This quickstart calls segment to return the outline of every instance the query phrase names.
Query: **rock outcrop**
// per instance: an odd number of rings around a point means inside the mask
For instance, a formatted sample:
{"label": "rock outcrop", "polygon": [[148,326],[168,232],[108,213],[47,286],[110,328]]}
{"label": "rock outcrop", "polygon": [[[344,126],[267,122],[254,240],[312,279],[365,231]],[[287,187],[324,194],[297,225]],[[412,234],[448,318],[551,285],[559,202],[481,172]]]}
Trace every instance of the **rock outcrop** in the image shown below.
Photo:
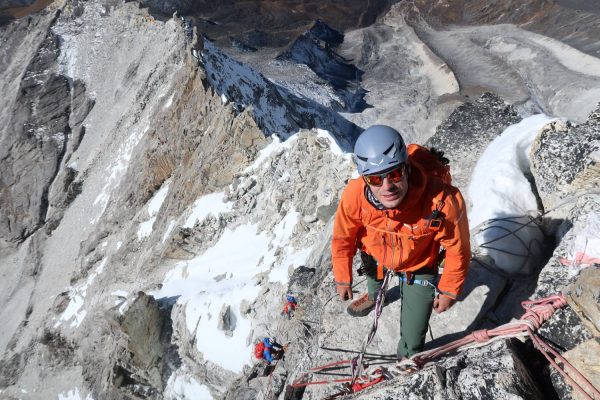
{"label": "rock outcrop", "polygon": [[[532,170],[538,192],[547,210],[553,210],[552,216],[557,219],[569,213],[576,203],[572,196],[597,195],[600,191],[600,172],[598,165],[600,158],[600,105],[590,116],[586,122],[576,125],[566,122],[558,121],[546,127],[532,147]],[[562,202],[571,203],[566,205]]]}

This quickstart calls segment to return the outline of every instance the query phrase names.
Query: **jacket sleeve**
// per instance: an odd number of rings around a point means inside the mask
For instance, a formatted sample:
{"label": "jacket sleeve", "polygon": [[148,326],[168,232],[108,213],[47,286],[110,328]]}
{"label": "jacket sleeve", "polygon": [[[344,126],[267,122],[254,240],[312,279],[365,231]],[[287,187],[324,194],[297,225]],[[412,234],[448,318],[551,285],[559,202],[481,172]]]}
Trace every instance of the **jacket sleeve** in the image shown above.
{"label": "jacket sleeve", "polygon": [[444,269],[438,285],[439,292],[449,297],[455,298],[460,294],[463,287],[471,257],[470,244],[470,235],[466,208],[463,197],[457,188],[450,187],[450,195],[446,196],[445,203],[446,216],[444,224],[444,228],[441,234],[440,243],[446,250]]}
{"label": "jacket sleeve", "polygon": [[352,282],[352,261],[357,249],[357,241],[360,229],[362,228],[362,222],[360,218],[360,198],[357,197],[361,195],[360,187],[355,188],[351,188],[352,181],[346,188],[337,209],[333,228],[332,251],[332,260],[334,279],[338,286],[351,286]]}

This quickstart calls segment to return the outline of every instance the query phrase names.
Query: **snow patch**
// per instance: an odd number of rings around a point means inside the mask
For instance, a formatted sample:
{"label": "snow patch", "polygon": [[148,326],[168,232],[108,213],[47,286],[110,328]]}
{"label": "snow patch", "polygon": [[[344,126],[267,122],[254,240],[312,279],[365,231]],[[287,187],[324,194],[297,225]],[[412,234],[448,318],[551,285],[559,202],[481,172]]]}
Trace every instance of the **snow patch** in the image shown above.
{"label": "snow patch", "polygon": [[70,287],[68,291],[68,294],[70,301],[67,307],[61,316],[59,321],[55,325],[57,328],[61,323],[61,321],[66,321],[73,320],[70,326],[72,328],[77,328],[84,319],[87,314],[87,312],[83,307],[88,288],[99,274],[103,273],[107,260],[108,259],[103,259],[102,261],[92,274],[88,277],[85,283],[78,288]]}
{"label": "snow patch", "polygon": [[334,155],[342,157],[350,161],[351,159],[351,153],[345,153],[339,146],[334,138],[329,131],[321,129],[317,129],[317,137],[322,138],[326,138],[329,143],[330,150]]}
{"label": "snow patch", "polygon": [[164,243],[171,233],[176,224],[176,222],[175,220],[171,220],[165,232],[161,241],[163,243]]}
{"label": "snow patch", "polygon": [[139,227],[137,234],[138,238],[138,240],[141,240],[146,237],[150,236],[153,230],[153,226],[156,219],[156,217],[153,217],[148,220],[140,224]]}
{"label": "snow patch", "polygon": [[153,230],[153,226],[157,215],[168,193],[169,189],[169,183],[164,183],[162,187],[157,191],[149,201],[147,211],[150,217],[147,221],[141,223],[137,232],[138,240],[141,240],[146,237],[150,236]]}
{"label": "snow patch", "polygon": [[90,221],[91,224],[96,224],[105,210],[109,200],[112,191],[120,182],[128,166],[133,150],[140,141],[144,134],[148,131],[149,127],[147,127],[142,131],[134,130],[124,142],[120,144],[115,157],[111,157],[113,161],[109,170],[109,174],[104,178],[105,183],[99,194],[94,201],[92,205],[96,207],[96,214]]}
{"label": "snow patch", "polygon": [[542,127],[555,119],[553,119],[541,113],[524,119],[520,122],[510,126],[490,144],[477,163],[468,190],[469,196],[472,206],[468,216],[472,229],[486,220],[504,216],[526,215],[532,212],[537,212],[537,203],[529,182],[524,174],[529,172],[530,164],[528,156],[533,141]]}
{"label": "snow patch", "polygon": [[73,388],[75,389],[70,390],[67,392],[59,393],[58,396],[58,400],[94,400],[90,394],[88,394],[84,399],[80,396],[78,388]]}
{"label": "snow patch", "polygon": [[289,180],[291,176],[289,172],[287,171],[285,171],[279,179],[278,177],[278,182],[285,182],[289,181]]}
{"label": "snow patch", "polygon": [[258,168],[266,159],[272,155],[290,148],[293,143],[299,138],[297,132],[284,142],[282,142],[280,138],[275,135],[271,135],[272,141],[265,147],[259,152],[255,160],[252,165],[248,166],[243,172],[248,173]]}
{"label": "snow patch", "polygon": [[542,255],[544,238],[542,232],[532,221],[532,216],[537,215],[537,201],[526,176],[530,171],[529,155],[532,143],[542,127],[554,119],[541,114],[529,117],[516,124],[510,126],[488,146],[476,165],[468,190],[472,206],[469,215],[469,222],[477,245],[482,253],[491,256],[496,266],[512,276],[532,274],[537,264],[536,259]]}
{"label": "snow patch", "polygon": [[117,290],[119,291],[112,292],[111,295],[116,296],[119,298],[114,302],[115,306],[119,306],[118,310],[120,315],[123,315],[129,303],[128,296],[128,292],[121,290]]}
{"label": "snow patch", "polygon": [[183,227],[186,228],[192,228],[196,222],[204,220],[209,215],[217,216],[222,213],[230,211],[232,208],[233,203],[228,203],[224,202],[225,194],[221,192],[217,193],[212,193],[199,198],[194,202],[191,214],[187,219]]}
{"label": "snow patch", "polygon": [[173,102],[174,94],[172,94],[163,107],[163,110],[170,108]]}
{"label": "snow patch", "polygon": [[212,400],[213,398],[207,386],[200,384],[186,371],[185,372],[180,369],[173,373],[169,379],[163,395],[166,400]]}
{"label": "snow patch", "polygon": [[170,184],[166,183],[156,192],[148,203],[148,212],[150,216],[155,216],[160,209],[168,193],[169,189],[169,185]]}

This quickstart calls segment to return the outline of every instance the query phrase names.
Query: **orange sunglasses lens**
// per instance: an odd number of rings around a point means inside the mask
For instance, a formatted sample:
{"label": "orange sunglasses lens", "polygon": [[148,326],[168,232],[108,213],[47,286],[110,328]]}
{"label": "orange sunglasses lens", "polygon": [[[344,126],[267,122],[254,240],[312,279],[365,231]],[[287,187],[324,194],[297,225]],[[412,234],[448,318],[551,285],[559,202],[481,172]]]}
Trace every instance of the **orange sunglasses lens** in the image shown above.
{"label": "orange sunglasses lens", "polygon": [[392,183],[397,183],[401,181],[405,173],[405,169],[404,165],[400,166],[400,167],[388,172],[384,174],[376,175],[365,175],[364,178],[367,184],[378,187],[383,185],[383,180],[387,177],[388,181]]}

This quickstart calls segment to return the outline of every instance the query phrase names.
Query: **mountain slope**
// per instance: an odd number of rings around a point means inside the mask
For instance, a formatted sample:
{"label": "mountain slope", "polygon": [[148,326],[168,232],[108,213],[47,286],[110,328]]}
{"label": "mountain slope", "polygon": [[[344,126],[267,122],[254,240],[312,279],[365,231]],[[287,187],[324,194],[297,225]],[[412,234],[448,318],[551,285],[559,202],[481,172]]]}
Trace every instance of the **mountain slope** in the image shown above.
{"label": "mountain slope", "polygon": [[[493,225],[495,229],[535,233],[551,249],[539,259],[528,259],[527,268],[504,268],[495,256],[475,246],[467,288],[457,307],[432,319],[432,347],[477,329],[495,326],[521,314],[519,300],[550,295],[572,284],[571,305],[546,324],[544,334],[582,365],[581,351],[598,336],[593,322],[597,306],[583,301],[592,296],[597,269],[586,268],[581,253],[594,260],[594,228],[599,208],[597,159],[599,87],[596,58],[549,37],[525,30],[526,24],[498,4],[486,14],[504,25],[448,26],[420,3],[371,2],[365,10],[356,10],[362,3],[318,5],[299,1],[284,9],[280,2],[225,2],[222,8],[195,9],[187,2],[157,4],[98,0],[83,2],[63,0],[36,14],[0,26],[1,125],[0,240],[0,398],[49,398],[320,398],[333,392],[330,386],[290,387],[308,368],[357,354],[372,320],[351,318],[335,295],[329,263],[331,220],[346,181],[355,174],[349,155],[358,132],[374,123],[389,123],[403,132],[407,141],[438,146],[449,155],[455,182],[467,196],[474,170],[495,171],[491,166],[476,166],[489,144],[521,120],[561,118],[534,133],[532,149],[516,146],[519,180],[508,181],[532,198],[543,218],[515,209],[516,225]],[[509,341],[442,360],[409,378],[390,381],[356,397],[385,398],[410,391],[424,397],[474,396],[551,398],[575,396],[528,343]],[[392,362],[401,300],[395,299],[385,309],[376,338],[368,351],[372,361]],[[268,335],[291,343],[286,358],[272,371],[251,358],[252,344]],[[290,290],[301,302],[296,318],[289,320],[280,316],[284,295]],[[316,12],[341,17],[335,31],[310,19]],[[269,32],[257,32],[255,21],[263,15],[278,21]],[[226,10],[260,9],[261,14],[236,16]],[[171,16],[172,7],[190,7],[184,18]],[[484,376],[490,373],[507,384],[501,387]]]}

